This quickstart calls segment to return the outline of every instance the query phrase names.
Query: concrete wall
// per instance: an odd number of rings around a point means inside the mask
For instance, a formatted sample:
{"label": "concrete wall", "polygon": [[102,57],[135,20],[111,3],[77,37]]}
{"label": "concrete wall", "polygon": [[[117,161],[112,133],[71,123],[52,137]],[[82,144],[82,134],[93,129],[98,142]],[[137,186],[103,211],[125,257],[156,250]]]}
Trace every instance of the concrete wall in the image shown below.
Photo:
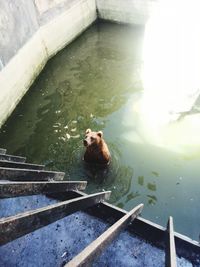
{"label": "concrete wall", "polygon": [[0,126],[2,125],[14,109],[44,66],[47,60],[75,38],[96,20],[98,12],[99,18],[115,21],[122,23],[144,24],[148,17],[149,8],[153,0],[57,0],[0,0],[0,108]]}
{"label": "concrete wall", "polygon": [[36,15],[36,11],[34,5],[32,1],[23,0],[19,1],[7,0],[6,1],[0,0],[0,69],[7,64],[7,63],[15,54],[26,42],[36,32],[38,28],[38,24]]}
{"label": "concrete wall", "polygon": [[134,24],[139,25],[144,25],[148,19],[149,16],[153,7],[157,0],[96,0],[97,8],[98,12],[98,16],[102,19],[108,20],[120,23]]}

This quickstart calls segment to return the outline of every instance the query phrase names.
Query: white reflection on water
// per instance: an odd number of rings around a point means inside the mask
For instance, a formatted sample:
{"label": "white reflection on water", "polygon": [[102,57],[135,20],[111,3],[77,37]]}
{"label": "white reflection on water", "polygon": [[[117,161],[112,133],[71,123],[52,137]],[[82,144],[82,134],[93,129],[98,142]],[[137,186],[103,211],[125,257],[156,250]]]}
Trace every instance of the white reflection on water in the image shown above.
{"label": "white reflection on water", "polygon": [[[190,110],[194,103],[200,92],[200,15],[199,17],[200,4],[200,0],[161,0],[155,9],[146,26],[145,32],[144,43],[143,58],[144,62],[142,76],[144,91],[140,107],[140,111],[142,114],[142,121],[144,129],[151,135],[152,141],[161,146],[165,146],[169,149],[180,151],[193,147],[200,144],[200,114],[183,116],[183,120],[175,121],[179,116],[179,112]],[[169,122],[176,121],[172,123]]]}

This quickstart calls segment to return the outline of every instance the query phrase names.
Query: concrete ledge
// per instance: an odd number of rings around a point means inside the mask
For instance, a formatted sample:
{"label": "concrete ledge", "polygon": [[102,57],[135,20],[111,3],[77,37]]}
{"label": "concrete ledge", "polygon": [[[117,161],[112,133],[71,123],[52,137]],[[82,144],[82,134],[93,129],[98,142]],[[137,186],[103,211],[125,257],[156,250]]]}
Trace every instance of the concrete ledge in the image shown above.
{"label": "concrete ledge", "polygon": [[65,12],[40,28],[40,32],[48,53],[48,57],[51,57],[77,37],[79,35],[89,26],[95,21],[97,17],[96,12],[96,5],[94,0],[80,0],[82,1],[75,2],[73,6]]}
{"label": "concrete ledge", "polygon": [[18,103],[29,88],[34,80],[40,72],[46,63],[47,59],[47,54],[44,46],[42,42],[40,33],[38,31],[17,53],[9,62],[3,69],[0,73],[0,82],[1,86],[0,101],[0,107],[1,105],[0,114],[0,127],[15,108]]}

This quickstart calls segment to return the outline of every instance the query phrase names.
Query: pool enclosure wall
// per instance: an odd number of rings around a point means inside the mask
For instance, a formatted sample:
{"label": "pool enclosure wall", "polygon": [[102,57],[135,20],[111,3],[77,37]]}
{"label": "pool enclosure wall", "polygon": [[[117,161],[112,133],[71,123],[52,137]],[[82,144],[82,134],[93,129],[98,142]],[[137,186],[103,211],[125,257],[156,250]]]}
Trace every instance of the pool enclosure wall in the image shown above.
{"label": "pool enclosure wall", "polygon": [[17,0],[15,1],[9,0],[7,1],[0,1],[0,91],[0,126],[4,123],[43,68],[50,57],[54,55],[79,35],[95,21],[99,18],[120,23],[124,23],[144,25],[148,18],[152,5],[156,1],[148,0],[54,0]]}

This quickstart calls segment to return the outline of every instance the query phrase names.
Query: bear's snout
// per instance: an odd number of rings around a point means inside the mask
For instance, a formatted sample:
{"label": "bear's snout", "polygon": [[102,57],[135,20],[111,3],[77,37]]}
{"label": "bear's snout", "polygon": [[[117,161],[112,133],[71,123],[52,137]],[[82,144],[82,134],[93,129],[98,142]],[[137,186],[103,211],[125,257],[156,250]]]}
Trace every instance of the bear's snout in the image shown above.
{"label": "bear's snout", "polygon": [[83,142],[84,146],[88,146],[88,143],[86,139],[85,138]]}

